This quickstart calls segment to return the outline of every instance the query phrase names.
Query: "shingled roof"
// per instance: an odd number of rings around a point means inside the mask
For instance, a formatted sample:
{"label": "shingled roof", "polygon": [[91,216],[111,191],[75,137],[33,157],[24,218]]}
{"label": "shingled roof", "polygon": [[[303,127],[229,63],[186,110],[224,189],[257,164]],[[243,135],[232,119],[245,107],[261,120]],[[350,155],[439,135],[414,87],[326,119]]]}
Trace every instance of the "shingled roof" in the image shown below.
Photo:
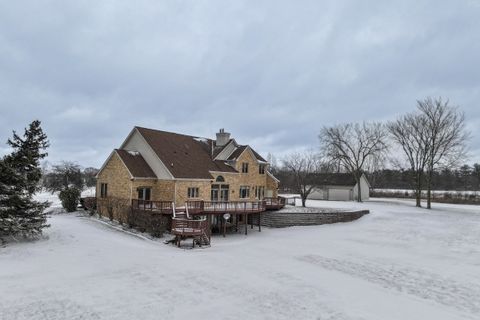
{"label": "shingled roof", "polygon": [[211,171],[228,172],[237,173],[235,169],[222,161],[212,159],[212,151],[213,141],[210,139],[186,135],[139,127],[136,128],[175,178],[204,179],[212,179]]}
{"label": "shingled roof", "polygon": [[[228,158],[228,160],[235,160],[250,146],[246,145],[242,145],[244,146],[238,146],[235,150]],[[254,150],[251,148],[250,148],[255,158],[259,161],[266,162],[266,160],[262,157]]]}
{"label": "shingled roof", "polygon": [[158,178],[153,171],[144,159],[140,153],[129,151],[118,149],[114,150],[119,156],[133,177],[138,178]]}
{"label": "shingled roof", "polygon": [[319,173],[312,178],[316,185],[323,186],[356,186],[356,181],[354,175],[349,173]]}

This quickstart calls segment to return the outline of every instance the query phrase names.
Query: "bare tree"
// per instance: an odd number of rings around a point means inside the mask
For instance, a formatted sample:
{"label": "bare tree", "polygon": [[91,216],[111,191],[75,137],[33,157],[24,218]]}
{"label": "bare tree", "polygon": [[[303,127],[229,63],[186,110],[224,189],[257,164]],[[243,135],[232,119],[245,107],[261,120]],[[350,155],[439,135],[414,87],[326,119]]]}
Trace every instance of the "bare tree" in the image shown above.
{"label": "bare tree", "polygon": [[458,165],[458,161],[463,161],[466,156],[466,142],[470,136],[465,129],[465,117],[464,113],[458,110],[458,107],[453,107],[449,105],[449,101],[444,101],[440,98],[433,99],[429,97],[421,101],[417,101],[419,111],[427,120],[427,138],[429,142],[428,157],[426,168],[427,173],[426,177],[427,187],[427,208],[431,209],[431,197],[432,181],[434,170],[440,167],[446,168]]}
{"label": "bare tree", "polygon": [[387,152],[386,134],[384,125],[380,123],[367,123],[365,122],[361,124],[357,123],[351,123],[333,126],[334,127],[323,127],[319,136],[321,148],[326,156],[333,162],[337,162],[347,171],[353,174],[357,183],[358,192],[357,201],[361,203],[361,185],[360,181],[366,167],[375,161],[377,161]]}
{"label": "bare tree", "polygon": [[405,155],[413,175],[412,186],[415,194],[417,207],[421,207],[421,194],[423,187],[424,175],[428,160],[429,152],[429,142],[427,128],[427,119],[424,115],[416,113],[412,113],[400,117],[395,121],[388,123],[387,127],[393,139],[401,148]]}
{"label": "bare tree", "polygon": [[295,153],[288,155],[283,161],[283,166],[289,171],[293,178],[294,188],[295,186],[295,191],[300,193],[301,198],[302,202],[302,206],[305,207],[307,197],[312,191],[315,186],[314,183],[314,176],[319,170],[321,161],[318,155],[311,151],[308,151],[304,153]]}
{"label": "bare tree", "polygon": [[60,163],[52,166],[52,170],[46,174],[43,180],[43,186],[49,191],[53,192],[57,191],[61,191],[70,187],[73,186],[82,191],[84,185],[82,175],[81,168],[77,163],[67,161],[63,161]]}

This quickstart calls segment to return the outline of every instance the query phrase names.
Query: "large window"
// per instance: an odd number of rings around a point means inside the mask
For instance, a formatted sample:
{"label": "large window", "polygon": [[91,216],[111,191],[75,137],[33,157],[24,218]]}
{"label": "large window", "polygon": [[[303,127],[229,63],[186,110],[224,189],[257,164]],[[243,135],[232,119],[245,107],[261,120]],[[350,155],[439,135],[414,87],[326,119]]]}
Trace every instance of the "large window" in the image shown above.
{"label": "large window", "polygon": [[199,196],[199,188],[197,187],[189,187],[187,193],[188,198],[198,198]]}
{"label": "large window", "polygon": [[250,187],[248,186],[241,186],[239,192],[239,197],[242,198],[249,198],[250,194],[249,196]]}
{"label": "large window", "polygon": [[151,188],[149,187],[140,187],[136,190],[138,190],[138,199],[140,200],[144,200],[149,201],[151,198]]}
{"label": "large window", "polygon": [[248,163],[242,163],[242,173],[248,173]]}
{"label": "large window", "polygon": [[260,164],[259,167],[259,174],[265,174],[265,166],[264,164]]}
{"label": "large window", "polygon": [[263,186],[259,186],[255,187],[255,198],[258,199],[263,199],[265,194],[265,187]]}
{"label": "large window", "polygon": [[102,198],[106,198],[107,196],[107,183],[101,183],[100,197]]}

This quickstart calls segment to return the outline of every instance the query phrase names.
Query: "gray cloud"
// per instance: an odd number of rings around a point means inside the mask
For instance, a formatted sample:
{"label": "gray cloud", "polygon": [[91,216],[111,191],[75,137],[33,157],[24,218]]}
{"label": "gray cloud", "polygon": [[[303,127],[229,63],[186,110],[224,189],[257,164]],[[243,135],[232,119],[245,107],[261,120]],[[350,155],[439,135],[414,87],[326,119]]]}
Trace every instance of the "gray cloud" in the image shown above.
{"label": "gray cloud", "polygon": [[263,154],[270,152],[279,155],[297,149],[316,147],[318,131],[322,125],[351,121],[391,119],[415,108],[415,101],[429,95],[447,97],[466,112],[469,128],[474,138],[470,141],[472,161],[480,161],[480,107],[480,68],[477,61],[480,54],[480,7],[478,1],[439,2],[435,1],[404,1],[397,3],[378,1],[308,1],[285,3],[266,1],[250,3],[215,1],[190,1],[162,2],[142,1],[79,1],[67,4],[63,1],[4,2],[0,4],[0,136],[4,142],[13,129],[20,130],[35,117],[41,119],[52,143],[49,160],[53,162],[64,159],[76,161],[86,166],[99,166],[113,148],[119,145],[134,125],[212,137],[219,127],[225,127],[242,143],[250,143]]}

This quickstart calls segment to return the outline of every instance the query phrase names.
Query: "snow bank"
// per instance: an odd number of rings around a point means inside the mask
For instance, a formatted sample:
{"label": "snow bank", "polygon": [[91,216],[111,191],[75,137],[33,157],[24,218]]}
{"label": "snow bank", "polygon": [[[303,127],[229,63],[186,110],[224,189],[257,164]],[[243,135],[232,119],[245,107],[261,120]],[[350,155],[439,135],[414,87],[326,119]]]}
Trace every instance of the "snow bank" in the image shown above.
{"label": "snow bank", "polygon": [[204,250],[183,250],[123,233],[94,220],[73,215],[57,215],[50,218],[51,227],[46,232],[48,239],[32,243],[12,244],[0,250],[0,319],[5,320],[18,319],[188,319],[271,319],[404,320],[427,319],[444,320],[477,319],[480,312],[480,216],[478,206],[435,204],[432,211],[415,208],[412,200],[374,199],[364,203],[307,200],[308,207],[352,209],[370,209],[371,213],[354,222],[329,225],[280,229],[262,229],[261,233],[251,229],[248,236],[239,234],[212,238],[212,247]]}

